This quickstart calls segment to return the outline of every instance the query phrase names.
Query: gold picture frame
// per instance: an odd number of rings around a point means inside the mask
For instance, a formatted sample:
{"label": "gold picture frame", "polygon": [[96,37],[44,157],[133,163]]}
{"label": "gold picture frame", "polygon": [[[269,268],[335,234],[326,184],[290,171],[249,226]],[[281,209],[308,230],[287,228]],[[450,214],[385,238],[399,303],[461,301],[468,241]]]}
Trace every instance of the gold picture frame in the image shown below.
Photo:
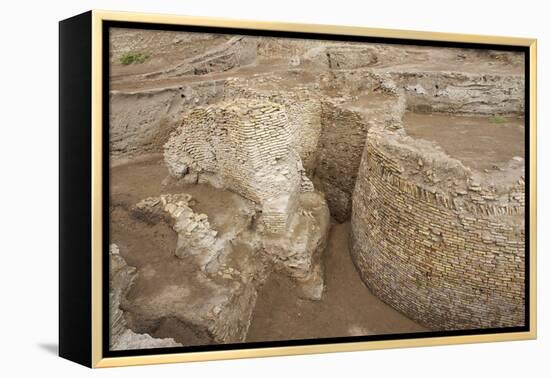
{"label": "gold picture frame", "polygon": [[[60,85],[61,171],[60,176],[62,190],[60,208],[61,228],[60,235],[60,355],[64,357],[91,367],[108,367],[290,355],[474,343],[536,339],[537,334],[536,279],[536,251],[537,175],[536,164],[537,132],[537,43],[536,39],[371,28],[361,27],[236,20],[212,18],[93,10],[60,23]],[[528,167],[529,177],[529,200],[525,207],[529,226],[526,247],[528,251],[528,329],[524,331],[481,334],[459,335],[335,343],[325,344],[321,342],[307,345],[280,346],[158,354],[148,354],[121,356],[105,356],[103,329],[105,298],[104,253],[104,209],[103,205],[105,164],[104,110],[107,105],[104,89],[105,52],[104,27],[107,22],[124,22],[140,24],[179,25],[233,29],[381,38],[408,41],[420,41],[525,47],[529,63],[526,84],[529,88],[526,118],[529,125]],[[66,154],[75,152],[65,145],[79,137],[88,146],[90,167],[71,167]],[[71,75],[82,76],[83,72],[70,73],[66,59],[75,59],[76,54],[87,64],[90,76],[84,80],[78,90],[90,96],[82,98],[75,94]],[[74,223],[75,216],[68,207],[70,202],[89,194],[86,213],[80,216],[89,216],[89,220],[81,224]],[[68,176],[80,169],[87,179],[81,182],[82,188],[90,186],[85,193],[62,188],[70,183]],[[76,127],[75,121],[90,121],[90,127],[79,125],[83,131],[67,131],[69,127]],[[84,306],[77,311],[73,307],[80,303],[75,299],[79,290]],[[78,340],[84,340],[85,347],[75,351]],[[84,45],[75,35],[84,33]],[[69,112],[76,107],[83,110],[77,114]],[[89,54],[82,55],[79,49],[89,49]],[[73,324],[71,320],[80,316],[78,324]],[[67,235],[75,232],[74,241]],[[84,319],[79,311],[87,311]],[[86,234],[87,238],[78,237],[80,233]],[[76,257],[84,249],[82,257]]]}

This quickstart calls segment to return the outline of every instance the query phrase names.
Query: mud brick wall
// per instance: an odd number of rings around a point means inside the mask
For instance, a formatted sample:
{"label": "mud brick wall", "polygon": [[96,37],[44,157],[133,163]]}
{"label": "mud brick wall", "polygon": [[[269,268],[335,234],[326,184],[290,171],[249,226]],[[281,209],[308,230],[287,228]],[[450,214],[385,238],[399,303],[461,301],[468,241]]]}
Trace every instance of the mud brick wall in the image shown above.
{"label": "mud brick wall", "polygon": [[165,146],[165,160],[172,175],[179,177],[189,174],[198,174],[213,185],[229,189],[260,205],[262,212],[260,220],[270,232],[278,232],[285,229],[289,215],[293,213],[297,204],[298,195],[302,191],[312,190],[311,184],[305,175],[298,152],[293,149],[297,125],[289,121],[284,106],[266,101],[242,100],[235,100],[206,107],[197,107],[186,117],[182,125]]}
{"label": "mud brick wall", "polygon": [[349,218],[351,214],[351,198],[360,162],[367,136],[367,125],[358,113],[343,108],[330,102],[322,102],[321,131],[318,143],[314,182],[317,189],[325,193],[326,199],[332,216],[341,223]]}
{"label": "mud brick wall", "polygon": [[524,325],[525,236],[523,223],[524,209],[523,201],[524,187],[521,178],[504,198],[509,198],[510,202],[483,200],[478,194],[484,191],[483,186],[469,186],[475,202],[469,197],[459,202],[449,193],[423,185],[406,176],[402,161],[395,156],[399,153],[384,146],[387,140],[370,135],[362,160],[353,197],[352,230],[352,257],[364,281],[376,296],[413,319],[434,330],[444,330],[520,326]]}
{"label": "mud brick wall", "polygon": [[226,80],[224,91],[224,100],[229,101],[236,98],[263,100],[283,105],[288,116],[288,120],[296,131],[292,148],[299,153],[303,165],[307,173],[311,174],[315,166],[315,154],[321,129],[321,104],[318,92],[318,84],[314,83],[299,84],[294,83],[290,86],[281,83],[282,79],[277,76],[263,76],[259,78],[235,79]]}

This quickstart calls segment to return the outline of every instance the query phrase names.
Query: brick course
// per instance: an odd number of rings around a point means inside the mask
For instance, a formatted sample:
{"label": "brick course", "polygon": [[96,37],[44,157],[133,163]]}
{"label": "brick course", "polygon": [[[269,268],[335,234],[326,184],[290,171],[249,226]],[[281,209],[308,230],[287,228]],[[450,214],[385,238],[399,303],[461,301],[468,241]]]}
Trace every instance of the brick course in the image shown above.
{"label": "brick course", "polygon": [[[379,298],[419,322],[433,329],[442,330],[524,326],[525,253],[524,212],[524,183],[521,177],[514,186],[501,189],[497,198],[483,194],[491,191],[482,184],[473,184],[470,173],[450,158],[442,158],[433,166],[424,168],[437,172],[456,163],[454,175],[458,179],[457,186],[469,183],[469,191],[427,185],[414,176],[407,176],[404,164],[424,159],[431,152],[425,145],[423,150],[414,150],[407,142],[410,138],[399,134],[372,129],[365,148],[353,196],[352,229],[352,257],[364,281]],[[404,144],[393,143],[392,138]]]}

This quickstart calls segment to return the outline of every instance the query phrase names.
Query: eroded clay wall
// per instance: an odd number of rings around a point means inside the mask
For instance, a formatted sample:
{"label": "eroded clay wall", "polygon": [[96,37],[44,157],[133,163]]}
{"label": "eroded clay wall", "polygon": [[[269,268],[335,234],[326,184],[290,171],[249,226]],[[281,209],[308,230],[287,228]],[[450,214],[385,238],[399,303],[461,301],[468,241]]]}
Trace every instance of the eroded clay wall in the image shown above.
{"label": "eroded clay wall", "polygon": [[134,91],[111,91],[110,98],[110,122],[109,126],[110,138],[111,163],[115,164],[124,159],[130,159],[151,153],[162,153],[164,144],[168,140],[169,136],[181,123],[181,116],[183,112],[192,107],[212,103],[221,99],[223,95],[223,81],[218,80],[185,84],[167,88],[133,92]]}
{"label": "eroded clay wall", "polygon": [[522,74],[481,74],[450,71],[443,71],[405,70],[401,68],[379,68],[332,70],[322,75],[320,82],[323,91],[333,96],[341,96],[356,95],[380,88],[402,93],[406,99],[408,110],[426,113],[436,112],[443,113],[488,115],[503,114],[522,114],[524,110],[525,80]]}
{"label": "eroded clay wall", "polygon": [[484,115],[505,114],[524,114],[524,97],[525,91],[523,75],[511,74],[507,75],[503,74],[496,75],[486,74],[472,74],[457,72],[397,72],[391,74],[392,78],[404,91],[408,104],[409,109],[418,112],[441,112],[463,114],[480,114]]}
{"label": "eroded clay wall", "polygon": [[376,296],[408,316],[433,329],[441,330],[518,326],[524,325],[525,236],[523,223],[524,211],[523,199],[524,185],[521,178],[509,190],[509,194],[501,193],[499,201],[484,192],[489,191],[482,185],[472,184],[467,171],[458,164],[452,169],[452,162],[442,161],[440,165],[423,169],[448,169],[448,174],[462,183],[470,183],[469,189],[450,192],[416,182],[414,177],[407,176],[403,166],[407,164],[417,164],[423,157],[409,150],[388,149],[386,139],[370,136],[362,160],[353,197],[352,230],[352,257],[363,279]]}

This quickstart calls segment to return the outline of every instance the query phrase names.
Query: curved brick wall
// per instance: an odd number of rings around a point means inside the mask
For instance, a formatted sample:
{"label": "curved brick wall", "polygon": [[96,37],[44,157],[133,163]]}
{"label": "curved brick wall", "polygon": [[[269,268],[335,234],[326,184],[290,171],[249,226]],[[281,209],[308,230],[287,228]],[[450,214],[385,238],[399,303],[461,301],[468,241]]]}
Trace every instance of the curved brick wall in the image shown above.
{"label": "curved brick wall", "polygon": [[458,186],[469,185],[469,187],[455,188],[447,184],[444,188],[417,182],[421,174],[410,175],[412,168],[404,166],[427,160],[422,154],[427,148],[418,149],[406,144],[411,138],[385,132],[383,137],[370,130],[353,196],[352,223],[352,257],[364,281],[379,298],[408,316],[433,329],[440,330],[517,326],[524,325],[524,246],[523,205],[524,185],[521,178],[496,194],[488,195],[487,188],[471,181],[470,173],[456,160],[443,156],[415,168],[421,172],[446,172]]}

